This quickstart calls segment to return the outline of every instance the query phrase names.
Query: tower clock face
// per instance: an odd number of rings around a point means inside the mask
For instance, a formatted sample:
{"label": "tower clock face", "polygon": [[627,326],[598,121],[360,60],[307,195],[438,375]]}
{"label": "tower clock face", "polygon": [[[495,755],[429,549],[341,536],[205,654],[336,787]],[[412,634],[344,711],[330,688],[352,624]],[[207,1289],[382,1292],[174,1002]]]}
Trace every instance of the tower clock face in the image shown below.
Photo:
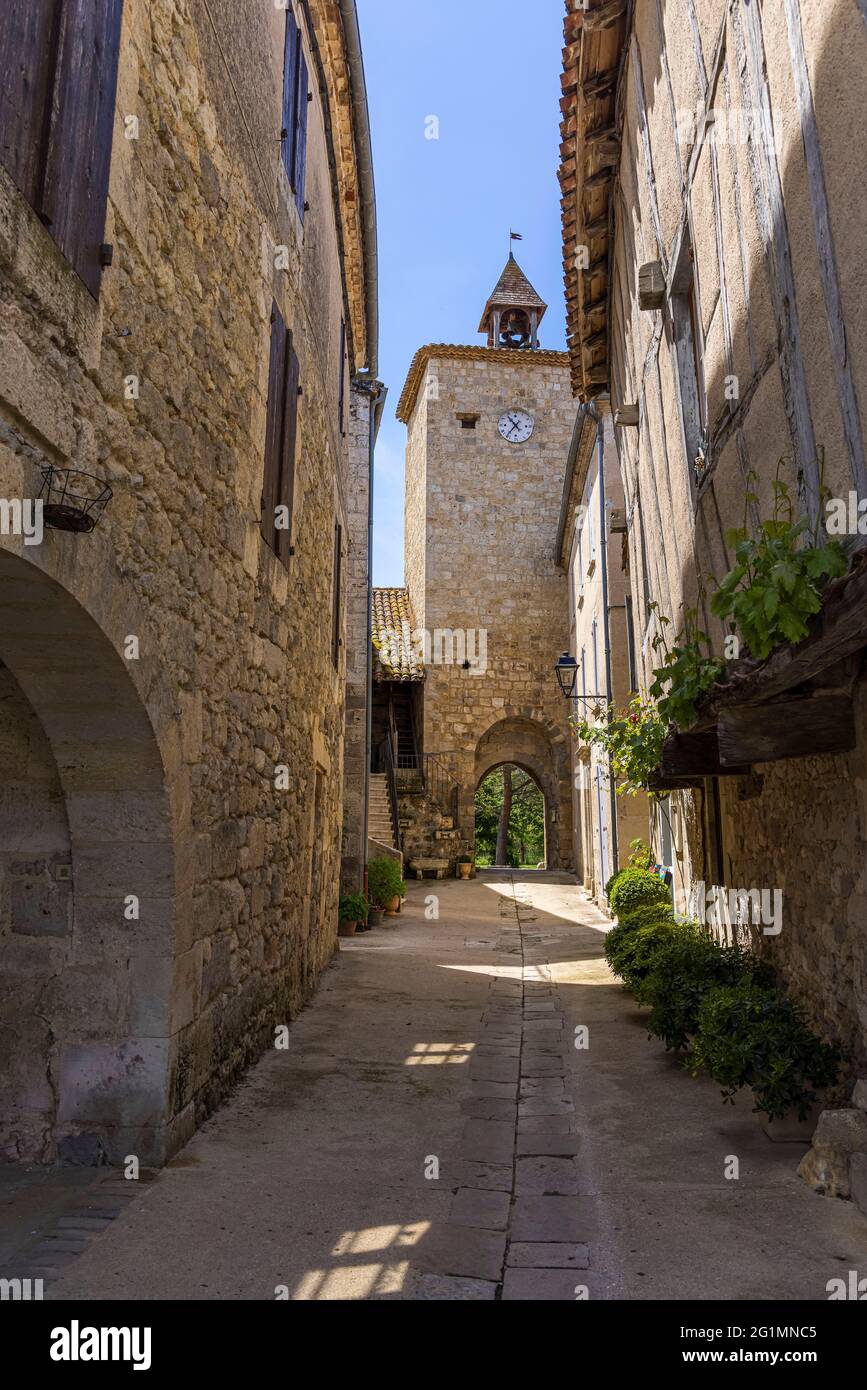
{"label": "tower clock face", "polygon": [[526,411],[519,409],[510,409],[499,420],[499,432],[506,441],[513,444],[526,442],[533,433],[535,422],[533,416]]}

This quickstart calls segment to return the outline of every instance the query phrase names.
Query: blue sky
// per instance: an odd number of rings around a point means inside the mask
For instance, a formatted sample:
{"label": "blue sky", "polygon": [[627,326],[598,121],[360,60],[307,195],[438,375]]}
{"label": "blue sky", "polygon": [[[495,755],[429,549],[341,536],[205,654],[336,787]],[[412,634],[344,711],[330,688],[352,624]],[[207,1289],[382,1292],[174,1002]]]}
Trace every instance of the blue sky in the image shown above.
{"label": "blue sky", "polygon": [[[558,187],[560,70],[565,4],[555,0],[358,0],[372,128],[379,231],[380,377],[390,389],[376,452],[374,583],[395,586],[403,582],[403,471],[405,428],[393,416],[414,351],[427,342],[484,343],[476,331],[484,304],[507,259],[510,227],[525,238],[514,245],[516,258],[549,307],[540,335],[544,348],[563,349],[565,340]],[[439,119],[439,139],[425,139],[426,119],[434,115]]]}

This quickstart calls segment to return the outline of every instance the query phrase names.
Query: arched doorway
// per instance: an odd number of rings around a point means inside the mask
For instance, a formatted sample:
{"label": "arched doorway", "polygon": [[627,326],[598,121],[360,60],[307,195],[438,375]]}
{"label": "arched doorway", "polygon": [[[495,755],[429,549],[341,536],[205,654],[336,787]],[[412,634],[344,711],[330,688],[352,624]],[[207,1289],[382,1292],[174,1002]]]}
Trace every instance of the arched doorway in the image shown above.
{"label": "arched doorway", "polygon": [[546,866],[546,810],[544,793],[531,772],[512,763],[504,763],[487,771],[476,789],[475,857],[478,868],[488,866],[538,869]]}
{"label": "arched doorway", "polygon": [[567,748],[561,732],[532,711],[514,710],[493,721],[477,740],[474,759],[474,777],[472,785],[461,789],[461,825],[472,826],[475,819],[475,792],[489,772],[508,763],[519,768],[535,781],[544,799],[545,855],[547,869],[555,871],[569,869],[571,861],[571,781]]}
{"label": "arched doorway", "polygon": [[170,1048],[176,937],[175,846],[162,757],[146,708],[121,651],[71,593],[36,564],[0,548],[0,744],[7,773],[0,801],[0,1156],[35,1162],[115,1163],[134,1153],[145,1163],[159,1161],[168,1149]]}

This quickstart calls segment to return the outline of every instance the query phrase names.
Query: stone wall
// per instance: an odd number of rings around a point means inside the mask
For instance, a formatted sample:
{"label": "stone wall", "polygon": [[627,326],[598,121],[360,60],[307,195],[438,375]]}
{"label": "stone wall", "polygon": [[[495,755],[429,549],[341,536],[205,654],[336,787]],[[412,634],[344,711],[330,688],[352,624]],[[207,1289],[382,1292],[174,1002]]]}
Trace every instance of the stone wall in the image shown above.
{"label": "stone wall", "polygon": [[[418,620],[427,632],[431,648],[424,693],[424,746],[426,754],[451,756],[460,790],[459,817],[462,850],[473,850],[475,789],[482,774],[476,755],[482,739],[501,729],[503,757],[511,756],[547,786],[551,868],[571,865],[571,800],[566,707],[557,687],[553,667],[568,641],[566,582],[555,561],[554,550],[563,480],[575,413],[565,356],[498,352],[437,349],[410,416],[407,458],[407,579]],[[498,433],[498,420],[508,406],[526,408],[536,419],[531,440],[514,447]],[[458,633],[457,642],[437,650],[437,632]],[[460,414],[479,415],[474,429],[462,428]],[[464,653],[472,667],[463,669]]]}
{"label": "stone wall", "polygon": [[[308,996],[335,949],[340,846],[345,645],[334,669],[331,621],[335,516],[346,526],[346,471],[338,418],[340,322],[346,310],[322,99],[312,50],[306,219],[302,227],[280,158],[284,12],[271,5],[131,0],[125,4],[106,234],[115,251],[97,303],[72,273],[44,229],[0,167],[0,262],[6,283],[0,317],[0,496],[34,496],[42,463],[89,470],[109,482],[115,495],[96,531],[83,537],[48,531],[40,547],[1,538],[0,657],[21,684],[55,751],[70,828],[74,912],[70,950],[88,956],[65,1015],[49,1016],[61,1085],[55,1113],[46,1104],[46,1139],[22,1156],[51,1158],[58,1152],[158,1160],[182,1142]],[[271,305],[277,299],[302,363],[292,557],[284,569],[259,535]],[[130,985],[110,1020],[93,1004],[122,978]],[[138,139],[124,138],[126,115],[139,117]],[[275,246],[287,247],[287,269],[276,269]],[[137,900],[138,918],[123,915],[130,894]],[[33,721],[25,709],[16,738]]]}
{"label": "stone wall", "polygon": [[[654,663],[654,622],[643,593],[678,627],[685,608],[699,602],[701,622],[721,650],[722,628],[708,610],[707,595],[734,562],[724,531],[744,523],[746,491],[759,497],[746,511],[750,525],[773,514],[772,489],[778,466],[798,509],[816,515],[819,454],[824,451],[824,482],[833,496],[865,495],[863,421],[867,407],[867,321],[863,312],[866,221],[857,165],[866,130],[858,77],[867,61],[867,32],[857,6],[836,0],[821,5],[735,2],[725,7],[697,6],[695,24],[675,6],[637,6],[625,58],[623,127],[611,285],[612,394],[616,403],[637,403],[640,424],[617,431],[630,528],[630,549],[640,654],[646,682]],[[710,791],[676,794],[683,883],[718,872],[734,887],[784,888],[784,927],[761,946],[817,1022],[843,1039],[862,1063],[867,1052],[867,997],[864,965],[867,871],[864,849],[864,694],[856,697],[860,748],[847,758],[802,759],[757,768],[762,784],[720,783],[722,864],[716,854]],[[668,297],[662,310],[641,311],[635,290],[638,266],[660,260],[672,286],[691,236],[695,271],[697,331],[711,437],[710,470],[695,482],[689,429],[690,391],[674,340],[685,331],[683,307]]]}

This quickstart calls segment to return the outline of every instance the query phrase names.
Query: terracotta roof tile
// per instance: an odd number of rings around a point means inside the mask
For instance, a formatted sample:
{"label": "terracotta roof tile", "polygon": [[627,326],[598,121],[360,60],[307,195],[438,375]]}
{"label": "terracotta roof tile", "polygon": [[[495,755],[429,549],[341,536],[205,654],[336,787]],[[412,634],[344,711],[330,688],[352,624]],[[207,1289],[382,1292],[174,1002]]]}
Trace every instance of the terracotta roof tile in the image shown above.
{"label": "terracotta roof tile", "polygon": [[417,629],[407,588],[373,588],[371,639],[376,655],[373,679],[389,681],[414,681],[425,679],[423,651],[419,650],[414,639]]}

